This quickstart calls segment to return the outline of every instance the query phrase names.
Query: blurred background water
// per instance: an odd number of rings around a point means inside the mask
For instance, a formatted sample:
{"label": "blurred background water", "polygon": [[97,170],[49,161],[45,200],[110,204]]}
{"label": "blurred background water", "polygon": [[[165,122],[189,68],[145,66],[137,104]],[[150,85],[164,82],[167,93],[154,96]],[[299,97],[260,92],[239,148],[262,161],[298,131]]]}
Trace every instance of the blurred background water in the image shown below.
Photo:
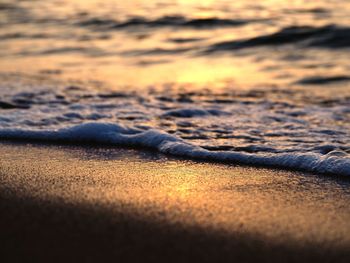
{"label": "blurred background water", "polygon": [[[316,1],[298,0],[229,1],[225,0],[155,0],[151,1],[83,0],[0,0],[0,138],[56,138],[44,132],[89,122],[112,123],[133,128],[129,130],[108,126],[91,126],[81,132],[93,137],[97,141],[105,139],[104,133],[117,132],[138,135],[148,146],[153,141],[145,131],[151,130],[173,135],[196,147],[211,151],[224,151],[244,154],[232,160],[253,164],[268,164],[311,171],[350,175],[350,2],[345,0],[320,0]],[[193,148],[181,150],[170,148],[169,152],[191,156]],[[140,147],[140,139],[130,143]],[[159,147],[157,139],[152,147]],[[227,157],[219,155],[215,160]],[[45,133],[32,134],[39,130]]]}
{"label": "blurred background water", "polygon": [[349,69],[350,23],[350,3],[345,0],[322,0],[318,1],[296,0],[287,1],[269,0],[257,1],[249,0],[239,1],[217,0],[155,0],[149,1],[131,0],[127,1],[109,0],[102,1],[96,0],[0,0],[0,71],[48,74],[60,74],[61,79],[66,77],[79,79],[94,78],[107,83],[113,88],[124,86],[144,87],[149,85],[184,84],[200,87],[208,84],[210,88],[223,87],[245,88],[254,86],[304,84],[318,83],[329,77],[325,82],[346,82]]}

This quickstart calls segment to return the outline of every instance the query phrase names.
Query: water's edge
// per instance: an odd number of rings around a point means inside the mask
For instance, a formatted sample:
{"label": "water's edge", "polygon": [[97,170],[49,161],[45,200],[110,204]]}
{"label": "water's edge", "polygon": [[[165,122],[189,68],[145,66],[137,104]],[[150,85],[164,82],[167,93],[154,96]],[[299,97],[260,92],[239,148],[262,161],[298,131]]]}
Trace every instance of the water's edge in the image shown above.
{"label": "water's edge", "polygon": [[150,149],[165,154],[196,160],[222,162],[232,164],[238,164],[286,169],[322,174],[327,174],[341,176],[350,176],[350,160],[332,153],[324,155],[313,153],[304,153],[256,154],[227,151],[209,151],[198,146],[193,145],[177,137],[161,131],[153,130],[142,131],[137,129],[109,123],[87,123],[57,130],[35,131],[20,129],[6,129],[0,130],[0,138],[10,140],[15,140],[38,141],[59,143],[59,142],[83,145],[92,143],[113,146],[133,147]]}

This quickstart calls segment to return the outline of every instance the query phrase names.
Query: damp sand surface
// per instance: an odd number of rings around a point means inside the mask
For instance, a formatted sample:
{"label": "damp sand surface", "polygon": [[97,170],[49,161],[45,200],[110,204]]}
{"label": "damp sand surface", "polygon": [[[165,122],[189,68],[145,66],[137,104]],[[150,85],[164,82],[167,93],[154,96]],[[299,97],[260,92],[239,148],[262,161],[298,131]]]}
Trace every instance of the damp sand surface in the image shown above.
{"label": "damp sand surface", "polygon": [[98,262],[110,260],[160,262],[191,262],[195,261],[212,262],[350,262],[350,209],[349,205],[350,195],[349,180],[345,178],[329,177],[270,169],[197,162],[174,158],[153,152],[116,148],[14,143],[1,143],[0,174],[0,236],[2,262],[16,262],[30,259],[36,262],[43,261],[71,262],[75,261]]}

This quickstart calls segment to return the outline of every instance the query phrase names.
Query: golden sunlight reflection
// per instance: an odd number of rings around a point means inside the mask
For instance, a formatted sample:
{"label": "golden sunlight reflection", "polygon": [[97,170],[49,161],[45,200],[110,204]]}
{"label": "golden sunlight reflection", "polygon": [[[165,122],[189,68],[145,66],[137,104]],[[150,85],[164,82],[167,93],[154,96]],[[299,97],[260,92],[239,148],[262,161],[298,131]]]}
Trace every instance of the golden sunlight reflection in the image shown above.
{"label": "golden sunlight reflection", "polygon": [[[24,215],[36,210],[41,213],[47,229],[56,231],[68,225],[62,236],[68,233],[74,242],[83,246],[90,243],[74,233],[87,232],[97,242],[117,238],[102,248],[117,253],[134,252],[133,242],[143,250],[154,227],[160,234],[156,241],[176,250],[179,236],[189,242],[198,229],[221,246],[220,234],[224,234],[238,244],[243,235],[250,242],[239,244],[252,251],[274,245],[280,258],[285,251],[325,255],[329,246],[337,257],[350,248],[350,182],[341,178],[350,175],[350,23],[350,1],[342,0],[143,0],[44,0],[40,1],[0,0],[0,195],[23,207]],[[17,205],[8,205],[5,198],[0,204],[0,212],[9,208],[24,227],[11,223],[12,212],[6,217],[19,237],[29,229],[40,230],[35,211],[30,217],[34,224],[17,214]],[[60,241],[39,231],[43,237],[53,239],[54,244],[61,245]],[[201,249],[200,236],[197,249],[205,258],[207,251]],[[191,254],[194,246],[187,246],[184,251]],[[52,226],[45,216],[52,212]],[[158,252],[168,257],[167,250]],[[17,244],[14,237],[9,244]]]}
{"label": "golden sunlight reflection", "polygon": [[[5,41],[1,42],[0,72],[13,72],[47,76],[40,72],[59,71],[61,80],[84,80],[93,79],[107,84],[110,88],[117,89],[126,86],[140,88],[167,83],[190,84],[198,87],[209,86],[214,89],[231,83],[236,89],[270,85],[280,86],[294,81],[301,76],[312,74],[316,68],[306,64],[318,60],[321,65],[326,65],[331,58],[323,50],[313,51],[305,50],[301,56],[295,48],[280,51],[278,47],[270,50],[263,49],[222,52],[207,55],[206,50],[216,44],[240,40],[273,33],[288,26],[303,25],[323,26],[329,24],[329,17],[321,16],[323,8],[329,8],[324,1],[318,2],[301,0],[287,1],[268,0],[264,1],[216,1],[212,0],[142,1],[135,0],[123,2],[111,0],[105,1],[93,0],[70,1],[64,0],[59,6],[53,1],[45,1],[33,5],[27,2],[18,3],[32,15],[26,23],[22,23],[21,14],[1,13],[15,21],[2,29]],[[332,68],[319,66],[321,74],[332,71],[342,73],[343,67]],[[345,5],[335,19],[341,24],[344,20],[348,6]],[[320,10],[317,18],[306,10]],[[337,56],[341,66],[347,58],[343,56]],[[187,26],[178,26],[183,22]],[[305,61],[299,57],[305,56]]]}
{"label": "golden sunlight reflection", "polygon": [[[259,169],[161,159],[157,161],[147,161],[137,156],[135,151],[108,151],[101,149],[80,150],[76,148],[57,148],[2,145],[2,169],[6,170],[6,177],[2,178],[2,185],[18,185],[27,196],[33,195],[37,198],[59,199],[60,202],[90,204],[106,207],[112,211],[132,211],[137,215],[154,220],[165,220],[170,223],[178,223],[190,226],[198,224],[207,228],[244,231],[261,234],[270,238],[288,238],[292,240],[303,239],[307,236],[329,241],[340,235],[348,223],[347,206],[349,196],[344,189],[331,180],[314,182],[317,178],[289,172],[278,172],[273,170]],[[116,153],[121,157],[116,159],[112,157]],[[336,227],[329,231],[329,224]],[[335,210],[338,216],[334,217]]]}

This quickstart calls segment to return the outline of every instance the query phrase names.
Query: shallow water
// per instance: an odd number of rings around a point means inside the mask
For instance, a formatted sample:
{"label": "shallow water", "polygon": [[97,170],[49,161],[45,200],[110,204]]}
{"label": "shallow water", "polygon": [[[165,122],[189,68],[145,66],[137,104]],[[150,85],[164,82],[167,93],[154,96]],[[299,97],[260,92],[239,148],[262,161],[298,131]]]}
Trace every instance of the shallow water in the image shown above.
{"label": "shallow water", "polygon": [[[3,1],[0,5],[0,66],[1,88],[0,113],[0,137],[14,139],[36,139],[73,141],[80,143],[91,142],[148,147],[164,152],[186,157],[297,169],[313,172],[350,175],[350,63],[350,4],[346,1],[233,1],[126,1],[58,1]],[[116,126],[102,125],[97,123],[111,123]],[[93,123],[87,126],[81,125],[88,122]]]}
{"label": "shallow water", "polygon": [[350,4],[345,0],[334,0],[310,1],[303,0],[285,1],[268,0],[256,2],[251,0],[245,1],[181,1],[155,0],[151,1],[81,0],[71,1],[67,0],[31,1],[6,0],[1,2],[0,10],[1,40],[1,60],[0,67],[2,71],[54,73],[76,78],[90,78],[92,73],[115,88],[125,85],[161,85],[167,82],[174,83],[210,84],[210,87],[223,87],[238,88],[280,83],[290,84],[311,76],[322,76],[347,75],[349,70]]}

